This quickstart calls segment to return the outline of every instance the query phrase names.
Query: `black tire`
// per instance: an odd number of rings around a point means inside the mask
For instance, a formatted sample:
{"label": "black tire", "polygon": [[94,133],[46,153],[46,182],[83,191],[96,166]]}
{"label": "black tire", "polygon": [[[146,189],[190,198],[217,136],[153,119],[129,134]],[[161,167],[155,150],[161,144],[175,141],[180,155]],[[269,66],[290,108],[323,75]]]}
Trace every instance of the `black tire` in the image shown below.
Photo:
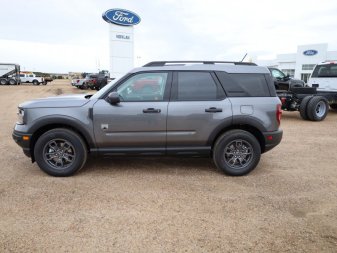
{"label": "black tire", "polygon": [[[222,170],[225,174],[233,176],[241,176],[247,174],[255,168],[259,162],[261,154],[261,148],[259,143],[256,137],[250,133],[246,131],[242,130],[231,130],[221,135],[218,139],[217,139],[213,148],[213,158],[214,162],[218,168]],[[242,164],[244,159],[248,160]],[[231,159],[234,162],[231,165]],[[239,164],[235,164],[238,162]]]}
{"label": "black tire", "polygon": [[32,84],[33,82],[33,85],[39,85],[39,84],[38,80],[33,80]]}
{"label": "black tire", "polygon": [[6,85],[7,84],[7,80],[5,79],[0,79],[0,85]]}
{"label": "black tire", "polygon": [[300,104],[299,110],[300,114],[300,116],[301,116],[303,120],[309,120],[307,112],[307,105],[310,100],[311,100],[312,96],[307,96],[303,98]]}
{"label": "black tire", "polygon": [[16,85],[16,80],[12,79],[9,79],[8,84],[11,85]]}
{"label": "black tire", "polygon": [[34,155],[35,159],[41,170],[48,174],[52,176],[61,177],[71,176],[72,175],[83,167],[86,161],[87,157],[87,149],[85,144],[83,140],[79,135],[72,131],[67,129],[61,128],[57,128],[48,131],[40,136],[35,145],[34,150]]}
{"label": "black tire", "polygon": [[308,103],[307,108],[307,112],[308,118],[312,121],[320,121],[324,120],[328,113],[328,109],[329,107],[328,102],[326,98],[321,96],[314,96]]}
{"label": "black tire", "polygon": [[337,110],[337,104],[330,104],[330,108],[333,110]]}

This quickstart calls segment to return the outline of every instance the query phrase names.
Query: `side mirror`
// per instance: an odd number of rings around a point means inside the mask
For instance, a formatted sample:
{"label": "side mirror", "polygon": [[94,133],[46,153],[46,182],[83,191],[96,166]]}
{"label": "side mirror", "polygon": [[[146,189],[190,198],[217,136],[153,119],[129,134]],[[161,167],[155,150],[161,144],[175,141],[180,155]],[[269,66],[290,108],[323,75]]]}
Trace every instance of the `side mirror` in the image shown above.
{"label": "side mirror", "polygon": [[110,92],[106,98],[106,101],[111,104],[114,105],[118,104],[119,102],[120,104],[120,98],[118,93],[116,92],[111,92],[111,94]]}

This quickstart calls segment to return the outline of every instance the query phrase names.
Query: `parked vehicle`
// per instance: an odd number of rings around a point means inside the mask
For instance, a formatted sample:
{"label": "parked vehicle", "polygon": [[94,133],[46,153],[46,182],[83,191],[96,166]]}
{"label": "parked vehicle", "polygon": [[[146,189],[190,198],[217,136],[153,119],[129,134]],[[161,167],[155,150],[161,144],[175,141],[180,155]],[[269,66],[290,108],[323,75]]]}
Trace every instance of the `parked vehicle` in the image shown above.
{"label": "parked vehicle", "polygon": [[274,82],[276,90],[290,90],[290,88],[299,87],[303,87],[305,86],[305,82],[303,80],[292,78],[291,78],[288,73],[287,75],[280,70],[276,68],[268,67],[270,68],[268,68],[274,80]]}
{"label": "parked vehicle", "polygon": [[44,79],[44,85],[48,84],[48,82],[52,82],[53,80],[53,78],[49,76],[45,76]]}
{"label": "parked vehicle", "polygon": [[54,176],[70,176],[83,167],[89,154],[108,156],[152,155],[203,156],[212,157],[216,166],[228,175],[239,176],[249,173],[258,165],[261,154],[270,150],[280,143],[283,131],[279,128],[281,116],[281,104],[276,94],[274,84],[268,69],[251,63],[235,62],[191,62],[151,62],[140,68],[136,68],[117,81],[112,82],[93,95],[64,96],[35,100],[23,103],[18,108],[18,120],[13,132],[13,138],[23,149],[24,153],[37,163],[44,172]]}
{"label": "parked vehicle", "polygon": [[21,72],[20,75],[21,83],[31,83],[35,85],[45,84],[45,80],[44,77],[40,77],[35,75],[34,73],[30,72]]}
{"label": "parked vehicle", "polygon": [[288,90],[277,90],[278,95],[282,102],[282,109],[289,111],[299,111],[301,116],[304,120],[319,121],[324,120],[328,113],[330,104],[331,109],[337,109],[337,62],[322,62],[315,67],[311,76],[309,79],[307,87],[293,87]]}
{"label": "parked vehicle", "polygon": [[80,89],[87,89],[89,88],[89,84],[91,81],[93,77],[91,77],[95,74],[86,74],[84,78],[80,79],[72,79],[71,84],[76,87]]}
{"label": "parked vehicle", "polygon": [[94,90],[99,90],[103,88],[108,83],[110,79],[110,75],[109,71],[105,70],[103,70],[98,73],[99,74],[93,74],[88,82],[89,87]]}
{"label": "parked vehicle", "polygon": [[20,65],[11,63],[0,63],[0,85],[17,85],[21,84],[20,77],[19,78],[20,69]]}

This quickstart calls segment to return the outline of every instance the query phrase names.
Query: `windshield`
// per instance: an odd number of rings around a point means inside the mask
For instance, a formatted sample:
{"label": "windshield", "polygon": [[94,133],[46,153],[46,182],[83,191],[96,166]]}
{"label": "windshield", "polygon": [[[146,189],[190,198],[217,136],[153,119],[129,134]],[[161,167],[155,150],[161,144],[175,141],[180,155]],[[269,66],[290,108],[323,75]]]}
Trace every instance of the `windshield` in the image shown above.
{"label": "windshield", "polygon": [[285,74],[279,70],[277,69],[272,69],[274,68],[270,69],[271,71],[272,76],[275,78],[279,79],[283,79],[285,76]]}
{"label": "windshield", "polygon": [[97,99],[101,96],[107,91],[113,87],[119,79],[114,79],[116,80],[113,80],[97,92],[90,98],[92,99]]}
{"label": "windshield", "polygon": [[337,64],[325,64],[323,65],[317,65],[314,70],[312,74],[312,77],[337,77]]}

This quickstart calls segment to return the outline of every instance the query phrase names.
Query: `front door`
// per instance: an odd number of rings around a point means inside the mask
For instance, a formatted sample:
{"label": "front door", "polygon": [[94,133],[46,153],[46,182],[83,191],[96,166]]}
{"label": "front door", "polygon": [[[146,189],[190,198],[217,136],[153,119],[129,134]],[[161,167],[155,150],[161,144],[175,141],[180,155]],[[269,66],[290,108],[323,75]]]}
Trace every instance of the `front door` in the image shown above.
{"label": "front door", "polygon": [[166,131],[168,99],[171,81],[171,74],[167,72],[146,72],[133,75],[115,87],[112,91],[118,92],[121,102],[113,106],[104,99],[99,99],[95,104],[93,109],[94,121],[94,131],[96,140],[99,150],[106,154],[111,153],[123,154],[131,152],[141,154],[164,154],[166,142]]}

